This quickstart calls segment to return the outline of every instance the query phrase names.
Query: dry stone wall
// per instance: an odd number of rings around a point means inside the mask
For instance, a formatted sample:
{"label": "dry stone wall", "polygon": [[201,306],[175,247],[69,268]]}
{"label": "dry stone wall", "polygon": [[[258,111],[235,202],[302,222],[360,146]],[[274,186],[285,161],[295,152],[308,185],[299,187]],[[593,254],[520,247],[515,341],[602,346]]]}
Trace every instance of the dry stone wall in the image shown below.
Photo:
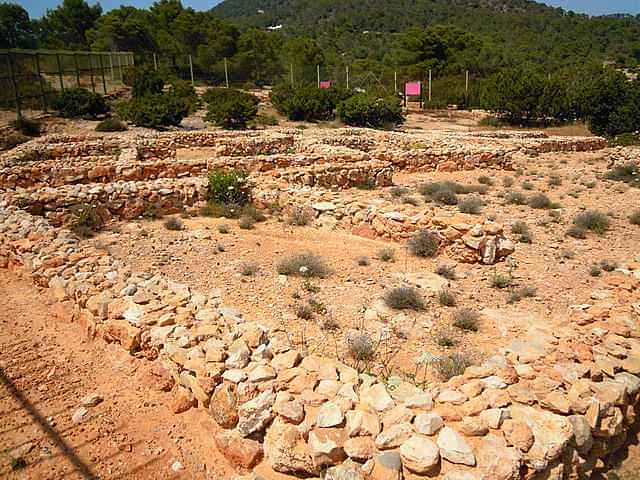
{"label": "dry stone wall", "polygon": [[212,433],[216,445],[239,469],[268,468],[285,474],[340,479],[495,479],[588,478],[595,469],[604,467],[609,454],[624,446],[636,425],[640,392],[640,341],[639,316],[640,262],[630,262],[608,278],[609,297],[576,305],[542,331],[539,326],[478,366],[469,367],[462,376],[422,389],[399,379],[384,382],[335,360],[304,355],[290,345],[285,331],[270,330],[223,301],[218,290],[198,292],[162,276],[135,272],[103,251],[80,241],[65,229],[55,228],[46,220],[5,204],[0,206],[0,266],[21,273],[43,287],[68,309],[89,336],[116,342],[132,354],[159,360],[165,368],[156,371],[163,388],[173,387],[176,413],[197,406],[212,416],[218,427]]}

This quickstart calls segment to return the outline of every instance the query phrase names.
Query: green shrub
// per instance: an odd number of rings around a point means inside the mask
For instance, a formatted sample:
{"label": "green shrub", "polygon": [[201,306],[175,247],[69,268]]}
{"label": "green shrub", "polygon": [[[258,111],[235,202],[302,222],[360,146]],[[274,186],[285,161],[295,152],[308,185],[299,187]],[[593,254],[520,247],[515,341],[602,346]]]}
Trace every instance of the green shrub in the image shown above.
{"label": "green shrub", "polygon": [[529,198],[528,203],[531,208],[538,209],[547,209],[552,208],[553,204],[549,198],[549,197],[542,193],[538,193]]}
{"label": "green shrub", "polygon": [[359,266],[368,266],[370,265],[370,261],[368,257],[364,256],[359,256],[356,261]]}
{"label": "green shrub", "polygon": [[196,112],[200,106],[202,102],[200,98],[197,94],[193,85],[188,81],[177,79],[171,81],[168,94],[183,100],[187,107],[190,114]]}
{"label": "green shrub", "polygon": [[477,197],[469,197],[471,198],[466,198],[458,203],[458,208],[461,213],[472,214],[479,214],[484,204],[483,200]]}
{"label": "green shrub", "polygon": [[534,185],[533,183],[529,181],[526,181],[522,183],[522,188],[525,190],[533,190],[535,186]]}
{"label": "green shrub", "polygon": [[483,185],[491,186],[494,184],[494,180],[490,177],[486,175],[483,175],[478,178],[478,183],[479,183]]}
{"label": "green shrub", "polygon": [[258,114],[253,122],[257,125],[270,126],[275,126],[279,124],[279,121],[277,117],[272,115]]}
{"label": "green shrub", "polygon": [[154,95],[148,95],[140,97],[135,97],[129,101],[119,103],[116,107],[119,116],[135,125],[157,129],[168,126],[177,126],[189,114],[189,108],[185,100],[170,93],[162,93]]}
{"label": "green shrub", "polygon": [[217,228],[218,232],[222,234],[228,234],[230,230],[229,229],[228,225],[224,224],[220,224]]}
{"label": "green shrub", "polygon": [[576,216],[573,221],[574,225],[585,230],[589,230],[601,235],[602,235],[609,229],[610,221],[606,214],[598,211],[590,210],[592,211],[587,211]]}
{"label": "green shrub", "polygon": [[524,221],[517,221],[512,225],[511,232],[519,236],[518,238],[521,243],[532,243],[533,239],[532,235],[528,226]]}
{"label": "green shrub", "polygon": [[271,101],[275,108],[281,113],[287,116],[290,120],[299,121],[308,121],[331,120],[334,116],[334,111],[338,103],[349,95],[347,91],[335,88],[325,89],[320,89],[314,84],[299,85],[294,87],[288,84],[283,84],[275,86],[270,95]]}
{"label": "green shrub", "polygon": [[225,205],[233,205],[242,207],[250,202],[252,196],[251,187],[248,182],[248,173],[238,170],[231,170],[227,171],[218,169],[209,172],[206,197],[208,201]]}
{"label": "green shrub", "polygon": [[590,266],[589,270],[589,274],[594,277],[598,277],[601,276],[602,272],[602,270],[600,266],[596,264],[594,264]]}
{"label": "green shrub", "polygon": [[399,98],[388,96],[390,97],[379,98],[371,94],[361,93],[353,96],[338,105],[338,113],[341,120],[348,125],[377,128],[401,124],[405,121],[402,112],[402,108]]}
{"label": "green shrub", "polygon": [[200,214],[205,217],[220,218],[224,217],[228,219],[239,218],[242,213],[242,209],[239,205],[233,204],[225,204],[213,201],[209,201],[201,208]]}
{"label": "green shrub", "polygon": [[386,305],[394,309],[403,310],[407,309],[414,310],[423,310],[425,306],[424,300],[416,288],[402,286],[404,287],[398,287],[390,290],[385,293],[384,298]]}
{"label": "green shrub", "polygon": [[567,230],[566,234],[571,237],[578,239],[585,239],[586,237],[586,230],[584,227],[577,225],[573,225]]}
{"label": "green shrub", "polygon": [[85,204],[74,207],[72,210],[73,217],[70,226],[72,231],[81,237],[91,237],[93,234],[101,229],[103,225],[103,220],[99,215],[95,206],[88,204]]}
{"label": "green shrub", "polygon": [[347,347],[349,356],[357,361],[369,361],[374,358],[376,351],[376,343],[368,333],[362,332],[347,338]]}
{"label": "green shrub", "polygon": [[452,322],[453,326],[462,330],[471,331],[478,331],[479,327],[479,320],[480,316],[478,312],[472,309],[468,308],[463,308],[455,311],[453,315],[453,320]]}
{"label": "green shrub", "polygon": [[377,252],[377,255],[378,259],[384,262],[393,262],[395,259],[395,250],[390,247],[386,247],[381,249]]}
{"label": "green shrub", "polygon": [[455,352],[447,355],[439,356],[432,364],[433,367],[442,381],[447,381],[456,376],[464,374],[466,368],[474,364],[471,358],[467,355]]}
{"label": "green shrub", "polygon": [[444,306],[451,307],[455,306],[457,302],[455,294],[451,290],[443,289],[438,292],[438,300],[440,305]]}
{"label": "green shrub", "polygon": [[259,266],[256,262],[246,261],[248,262],[243,262],[240,266],[239,270],[242,276],[254,276],[257,272],[259,270]]}
{"label": "green shrub", "polygon": [[41,133],[42,127],[41,123],[37,120],[33,119],[29,119],[21,116],[19,119],[11,121],[9,125],[16,130],[24,135],[33,137],[37,136]]}
{"label": "green shrub", "polygon": [[502,289],[509,287],[512,283],[512,276],[508,275],[501,274],[497,272],[494,272],[490,279],[490,284],[493,288]]}
{"label": "green shrub", "polygon": [[256,222],[251,216],[246,215],[242,215],[239,220],[238,224],[241,229],[248,230],[253,229]]}
{"label": "green shrub", "polygon": [[639,225],[640,227],[640,210],[635,210],[637,211],[632,212],[630,216],[629,215],[629,220],[632,225]]}
{"label": "green shrub", "polygon": [[132,97],[139,97],[158,94],[162,92],[165,84],[163,77],[156,70],[146,67],[137,67],[133,66],[126,69],[123,76],[123,82],[132,88]]}
{"label": "green shrub", "polygon": [[95,128],[96,131],[103,132],[119,132],[128,130],[126,124],[116,117],[109,117],[109,118],[102,120]]}
{"label": "green shrub", "polygon": [[82,88],[72,88],[61,91],[53,100],[52,106],[63,118],[75,118],[79,117],[86,118],[93,118],[105,114],[110,110],[103,96],[99,94],[91,92]]}
{"label": "green shrub", "polygon": [[420,257],[433,257],[437,254],[440,244],[438,236],[434,233],[426,229],[423,229],[414,234],[412,238],[409,240],[408,247],[410,252],[414,255]]}
{"label": "green shrub", "polygon": [[330,270],[319,256],[310,252],[303,252],[288,257],[280,261],[277,266],[277,272],[282,275],[300,276],[309,278],[314,277],[325,278],[330,274]]}
{"label": "green shrub", "polygon": [[527,199],[523,193],[515,191],[509,191],[504,194],[504,199],[507,204],[520,205],[524,205],[527,203]]}
{"label": "green shrub", "polygon": [[409,193],[409,189],[405,187],[401,186],[392,186],[390,190],[390,195],[395,198],[400,198]]}
{"label": "green shrub", "polygon": [[640,188],[640,165],[635,162],[629,162],[623,165],[617,166],[605,174],[606,179],[614,181],[622,181],[634,187]]}
{"label": "green shrub", "polygon": [[514,181],[513,177],[507,176],[508,177],[504,177],[502,182],[503,186],[509,188],[513,186],[514,182]]}
{"label": "green shrub", "polygon": [[293,226],[305,226],[310,225],[313,221],[315,217],[315,213],[313,209],[309,207],[305,206],[295,206],[289,213],[286,220],[286,223]]}
{"label": "green shrub", "polygon": [[246,127],[247,123],[255,118],[257,114],[259,101],[255,96],[238,90],[228,89],[214,89],[221,90],[225,93],[216,92],[216,95],[210,95],[205,98],[213,97],[213,101],[208,102],[208,108],[205,120],[228,129],[242,128]]}
{"label": "green shrub", "polygon": [[518,289],[515,289],[510,292],[507,302],[511,304],[516,303],[525,298],[530,298],[535,297],[536,293],[536,289],[530,286],[526,286]]}

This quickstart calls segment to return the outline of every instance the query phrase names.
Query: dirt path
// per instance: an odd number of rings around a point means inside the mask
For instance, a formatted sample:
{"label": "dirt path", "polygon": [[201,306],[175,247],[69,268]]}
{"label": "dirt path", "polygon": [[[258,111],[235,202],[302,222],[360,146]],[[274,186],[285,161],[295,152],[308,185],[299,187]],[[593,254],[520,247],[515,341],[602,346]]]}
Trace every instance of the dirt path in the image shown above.
{"label": "dirt path", "polygon": [[[191,410],[179,416],[166,407],[171,401],[171,394],[155,391],[145,384],[151,362],[132,358],[117,346],[84,341],[79,326],[67,322],[66,315],[31,284],[3,270],[0,274],[0,478],[33,479],[74,479],[78,478],[123,479],[189,478],[208,479],[232,478],[232,473],[214,447],[211,430],[213,422],[204,413]],[[88,394],[99,394],[105,400],[90,408],[79,424],[71,419],[80,406],[81,400]]]}

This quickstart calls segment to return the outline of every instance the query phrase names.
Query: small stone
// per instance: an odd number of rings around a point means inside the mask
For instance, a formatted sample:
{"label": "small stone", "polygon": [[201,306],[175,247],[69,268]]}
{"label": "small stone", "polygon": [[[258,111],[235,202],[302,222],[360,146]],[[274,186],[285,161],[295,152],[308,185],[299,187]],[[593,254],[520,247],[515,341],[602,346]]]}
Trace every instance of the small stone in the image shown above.
{"label": "small stone", "polygon": [[376,410],[380,412],[389,410],[395,406],[395,404],[384,385],[380,383],[378,383],[366,388],[362,388],[360,392],[360,401],[369,405]]}
{"label": "small stone", "polygon": [[343,423],[344,418],[344,414],[336,403],[332,402],[325,402],[320,408],[317,415],[316,422],[316,426],[323,428],[335,427]]}
{"label": "small stone", "polygon": [[436,413],[424,413],[416,416],[414,420],[414,428],[416,432],[425,435],[433,435],[439,431],[444,425],[444,422],[441,416]]}
{"label": "small stone", "polygon": [[88,412],[88,409],[84,407],[79,407],[81,408],[76,409],[72,416],[72,419],[73,423],[77,424],[81,423],[86,420]]}
{"label": "small stone", "polygon": [[82,398],[80,402],[81,406],[86,407],[92,407],[96,406],[103,401],[103,397],[98,394],[92,393],[94,394],[89,394]]}
{"label": "small stone", "polygon": [[376,437],[375,442],[377,448],[381,450],[388,449],[397,448],[404,442],[409,439],[413,431],[412,427],[410,423],[405,422],[391,426],[385,429]]}

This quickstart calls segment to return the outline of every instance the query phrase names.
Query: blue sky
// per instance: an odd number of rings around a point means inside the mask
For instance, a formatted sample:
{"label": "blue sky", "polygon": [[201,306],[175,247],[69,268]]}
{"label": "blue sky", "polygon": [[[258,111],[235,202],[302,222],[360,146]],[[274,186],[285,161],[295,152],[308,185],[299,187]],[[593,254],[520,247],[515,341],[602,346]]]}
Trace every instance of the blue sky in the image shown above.
{"label": "blue sky", "polygon": [[[569,9],[582,13],[586,13],[594,15],[613,13],[627,13],[640,14],[640,0],[544,0],[544,3]],[[8,0],[17,3],[26,8],[32,18],[39,18],[47,9],[54,8],[61,3],[61,0]],[[105,11],[114,8],[122,4],[140,7],[146,7],[153,3],[153,0],[101,0],[100,3]],[[207,10],[221,1],[219,0],[183,0],[183,4],[187,5],[199,10]],[[89,3],[96,3],[96,0],[89,0]],[[5,2],[6,0],[0,0],[0,2]]]}

